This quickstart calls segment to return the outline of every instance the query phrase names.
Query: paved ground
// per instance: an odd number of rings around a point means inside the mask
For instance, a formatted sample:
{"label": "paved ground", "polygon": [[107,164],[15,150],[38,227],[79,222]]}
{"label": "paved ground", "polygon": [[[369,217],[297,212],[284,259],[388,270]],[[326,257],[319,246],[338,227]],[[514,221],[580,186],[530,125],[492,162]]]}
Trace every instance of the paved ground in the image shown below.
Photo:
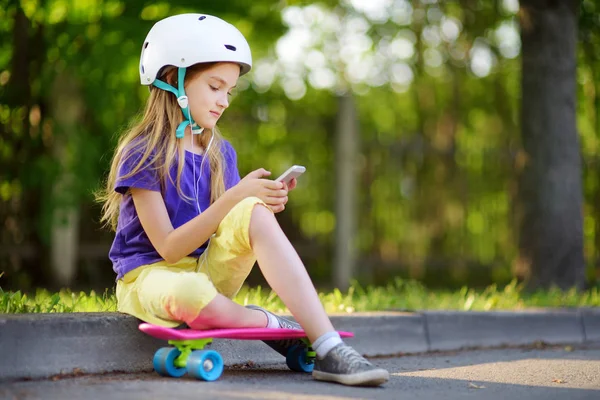
{"label": "paved ground", "polygon": [[158,377],[155,373],[139,374],[116,374],[97,376],[61,377],[53,380],[25,381],[0,384],[0,399],[20,400],[83,399],[161,399],[165,398],[192,399],[206,398],[227,400],[244,399],[265,399],[270,400],[289,399],[312,400],[373,399],[456,399],[473,398],[494,399],[600,399],[600,344],[570,347],[519,348],[435,353],[371,360],[391,371],[391,381],[381,388],[353,388],[313,381],[309,375],[292,373],[283,365],[262,366],[258,365],[232,368],[227,368],[219,381],[209,383],[183,378],[178,380]]}

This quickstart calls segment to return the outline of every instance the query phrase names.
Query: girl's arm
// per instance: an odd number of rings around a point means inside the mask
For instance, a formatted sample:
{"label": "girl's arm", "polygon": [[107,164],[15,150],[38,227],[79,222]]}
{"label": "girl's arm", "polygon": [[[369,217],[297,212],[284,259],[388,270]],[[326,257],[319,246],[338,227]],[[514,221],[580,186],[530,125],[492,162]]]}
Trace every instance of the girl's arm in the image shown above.
{"label": "girl's arm", "polygon": [[236,204],[230,196],[222,196],[202,213],[177,229],[173,229],[163,198],[159,192],[144,189],[132,188],[131,191],[136,210],[141,223],[152,244],[162,258],[169,263],[174,263],[191,253],[207,241],[216,230],[219,224],[229,211]]}
{"label": "girl's arm", "polygon": [[259,178],[271,174],[263,169],[251,172],[235,186],[227,191],[201,214],[174,230],[163,199],[159,192],[137,188],[131,188],[131,192],[138,217],[143,228],[157,252],[169,263],[174,263],[193,252],[208,240],[215,231],[222,220],[237,203],[246,197],[255,196],[260,198],[268,204],[285,204],[287,200],[287,191],[280,182]]}

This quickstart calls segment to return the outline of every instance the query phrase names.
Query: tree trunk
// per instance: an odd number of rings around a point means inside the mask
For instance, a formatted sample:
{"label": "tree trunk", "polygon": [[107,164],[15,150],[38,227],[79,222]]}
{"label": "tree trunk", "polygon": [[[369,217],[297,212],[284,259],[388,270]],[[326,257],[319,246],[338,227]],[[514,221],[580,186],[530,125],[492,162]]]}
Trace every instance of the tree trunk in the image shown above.
{"label": "tree trunk", "polygon": [[[594,29],[587,26],[588,32],[581,32],[580,39],[583,43],[584,54],[591,75],[591,79],[594,90],[590,100],[593,106],[591,115],[593,119],[592,127],[593,125],[596,133],[600,135],[600,65],[599,58],[596,52],[595,39],[590,30]],[[600,282],[600,185],[595,185],[591,195],[592,204],[591,205],[595,223],[594,236],[594,258],[595,280]],[[599,157],[595,156],[588,163],[587,169],[589,174],[593,175],[597,180],[598,176]]]}
{"label": "tree trunk", "polygon": [[339,105],[336,138],[336,201],[335,205],[336,227],[334,271],[333,279],[335,286],[341,290],[346,290],[355,274],[355,247],[354,242],[356,235],[356,196],[358,137],[358,126],[355,105],[351,93],[348,93],[339,97]]}
{"label": "tree trunk", "polygon": [[55,122],[54,156],[60,165],[60,173],[53,188],[52,203],[53,208],[51,234],[51,262],[53,277],[57,284],[61,286],[68,286],[72,284],[76,274],[79,239],[79,208],[73,188],[75,182],[74,169],[71,162],[69,152],[74,150],[71,142],[78,133],[78,126],[83,125],[83,108],[84,100],[75,75],[64,71],[56,75],[52,99],[52,116]]}
{"label": "tree trunk", "polygon": [[523,147],[526,154],[526,161],[520,181],[520,198],[521,216],[519,245],[520,255],[516,267],[517,276],[527,281],[529,289],[547,288],[553,285],[563,288],[583,288],[585,281],[585,270],[583,252],[581,160],[576,124],[576,68],[577,14],[579,2],[564,0],[522,0],[520,9],[522,50],[522,102],[521,123]]}

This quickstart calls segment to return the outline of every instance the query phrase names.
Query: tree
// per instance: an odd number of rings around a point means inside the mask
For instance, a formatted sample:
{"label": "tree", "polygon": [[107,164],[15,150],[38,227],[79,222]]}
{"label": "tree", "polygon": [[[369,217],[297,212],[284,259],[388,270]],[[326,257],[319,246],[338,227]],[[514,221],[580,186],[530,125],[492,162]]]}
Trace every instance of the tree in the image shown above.
{"label": "tree", "polygon": [[[76,275],[80,241],[89,220],[82,213],[84,204],[89,204],[114,148],[113,136],[140,108],[141,97],[136,94],[138,48],[153,22],[170,14],[182,12],[198,12],[197,2],[181,0],[173,4],[168,3],[152,4],[146,1],[74,3],[67,7],[61,2],[23,2],[14,1],[0,1],[0,34],[13,38],[0,43],[0,193],[0,224],[9,228],[2,232],[0,251],[0,270],[21,286],[36,285],[72,285]],[[250,6],[245,2],[228,2],[208,1],[202,3],[202,12],[220,15],[242,27],[250,41],[269,44],[282,28],[277,10],[265,1]],[[260,30],[253,30],[254,24],[262,26]]]}
{"label": "tree", "polygon": [[520,195],[521,219],[519,244],[520,254],[517,264],[517,274],[526,280],[531,288],[557,286],[564,288],[572,287],[583,288],[584,282],[582,191],[580,150],[576,124],[576,58],[578,1],[534,0],[521,0],[522,75],[522,96],[521,127],[525,162],[521,177],[519,191]]}
{"label": "tree", "polygon": [[336,140],[336,156],[335,160],[336,168],[336,234],[333,279],[334,285],[342,290],[347,290],[355,276],[355,270],[356,254],[355,245],[357,226],[356,228],[357,176],[357,157],[359,146],[359,136],[355,104],[351,94],[339,95],[339,104]]}

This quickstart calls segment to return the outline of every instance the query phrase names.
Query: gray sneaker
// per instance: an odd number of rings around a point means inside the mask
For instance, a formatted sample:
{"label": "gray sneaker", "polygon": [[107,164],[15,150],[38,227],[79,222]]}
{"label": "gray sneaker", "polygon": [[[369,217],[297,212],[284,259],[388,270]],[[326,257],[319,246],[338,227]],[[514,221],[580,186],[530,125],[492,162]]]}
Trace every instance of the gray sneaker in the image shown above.
{"label": "gray sneaker", "polygon": [[302,330],[302,328],[299,324],[295,322],[279,316],[261,307],[254,305],[248,305],[245,307],[251,309],[255,310],[259,310],[267,314],[273,315],[278,320],[280,328],[289,329]]}
{"label": "gray sneaker", "polygon": [[[289,349],[296,346],[301,349],[308,347],[305,342],[299,339],[284,339],[282,340],[264,340],[263,342],[283,356],[287,357]],[[300,324],[274,314],[263,308],[255,305],[248,305],[245,307],[255,310],[259,310],[267,314],[271,314],[276,318],[279,323],[280,328],[287,329],[302,330]]]}
{"label": "gray sneaker", "polygon": [[374,366],[351,347],[343,343],[340,343],[328,352],[324,359],[316,359],[312,375],[317,380],[336,382],[346,385],[357,386],[377,386],[382,384],[389,380],[389,371]]}

